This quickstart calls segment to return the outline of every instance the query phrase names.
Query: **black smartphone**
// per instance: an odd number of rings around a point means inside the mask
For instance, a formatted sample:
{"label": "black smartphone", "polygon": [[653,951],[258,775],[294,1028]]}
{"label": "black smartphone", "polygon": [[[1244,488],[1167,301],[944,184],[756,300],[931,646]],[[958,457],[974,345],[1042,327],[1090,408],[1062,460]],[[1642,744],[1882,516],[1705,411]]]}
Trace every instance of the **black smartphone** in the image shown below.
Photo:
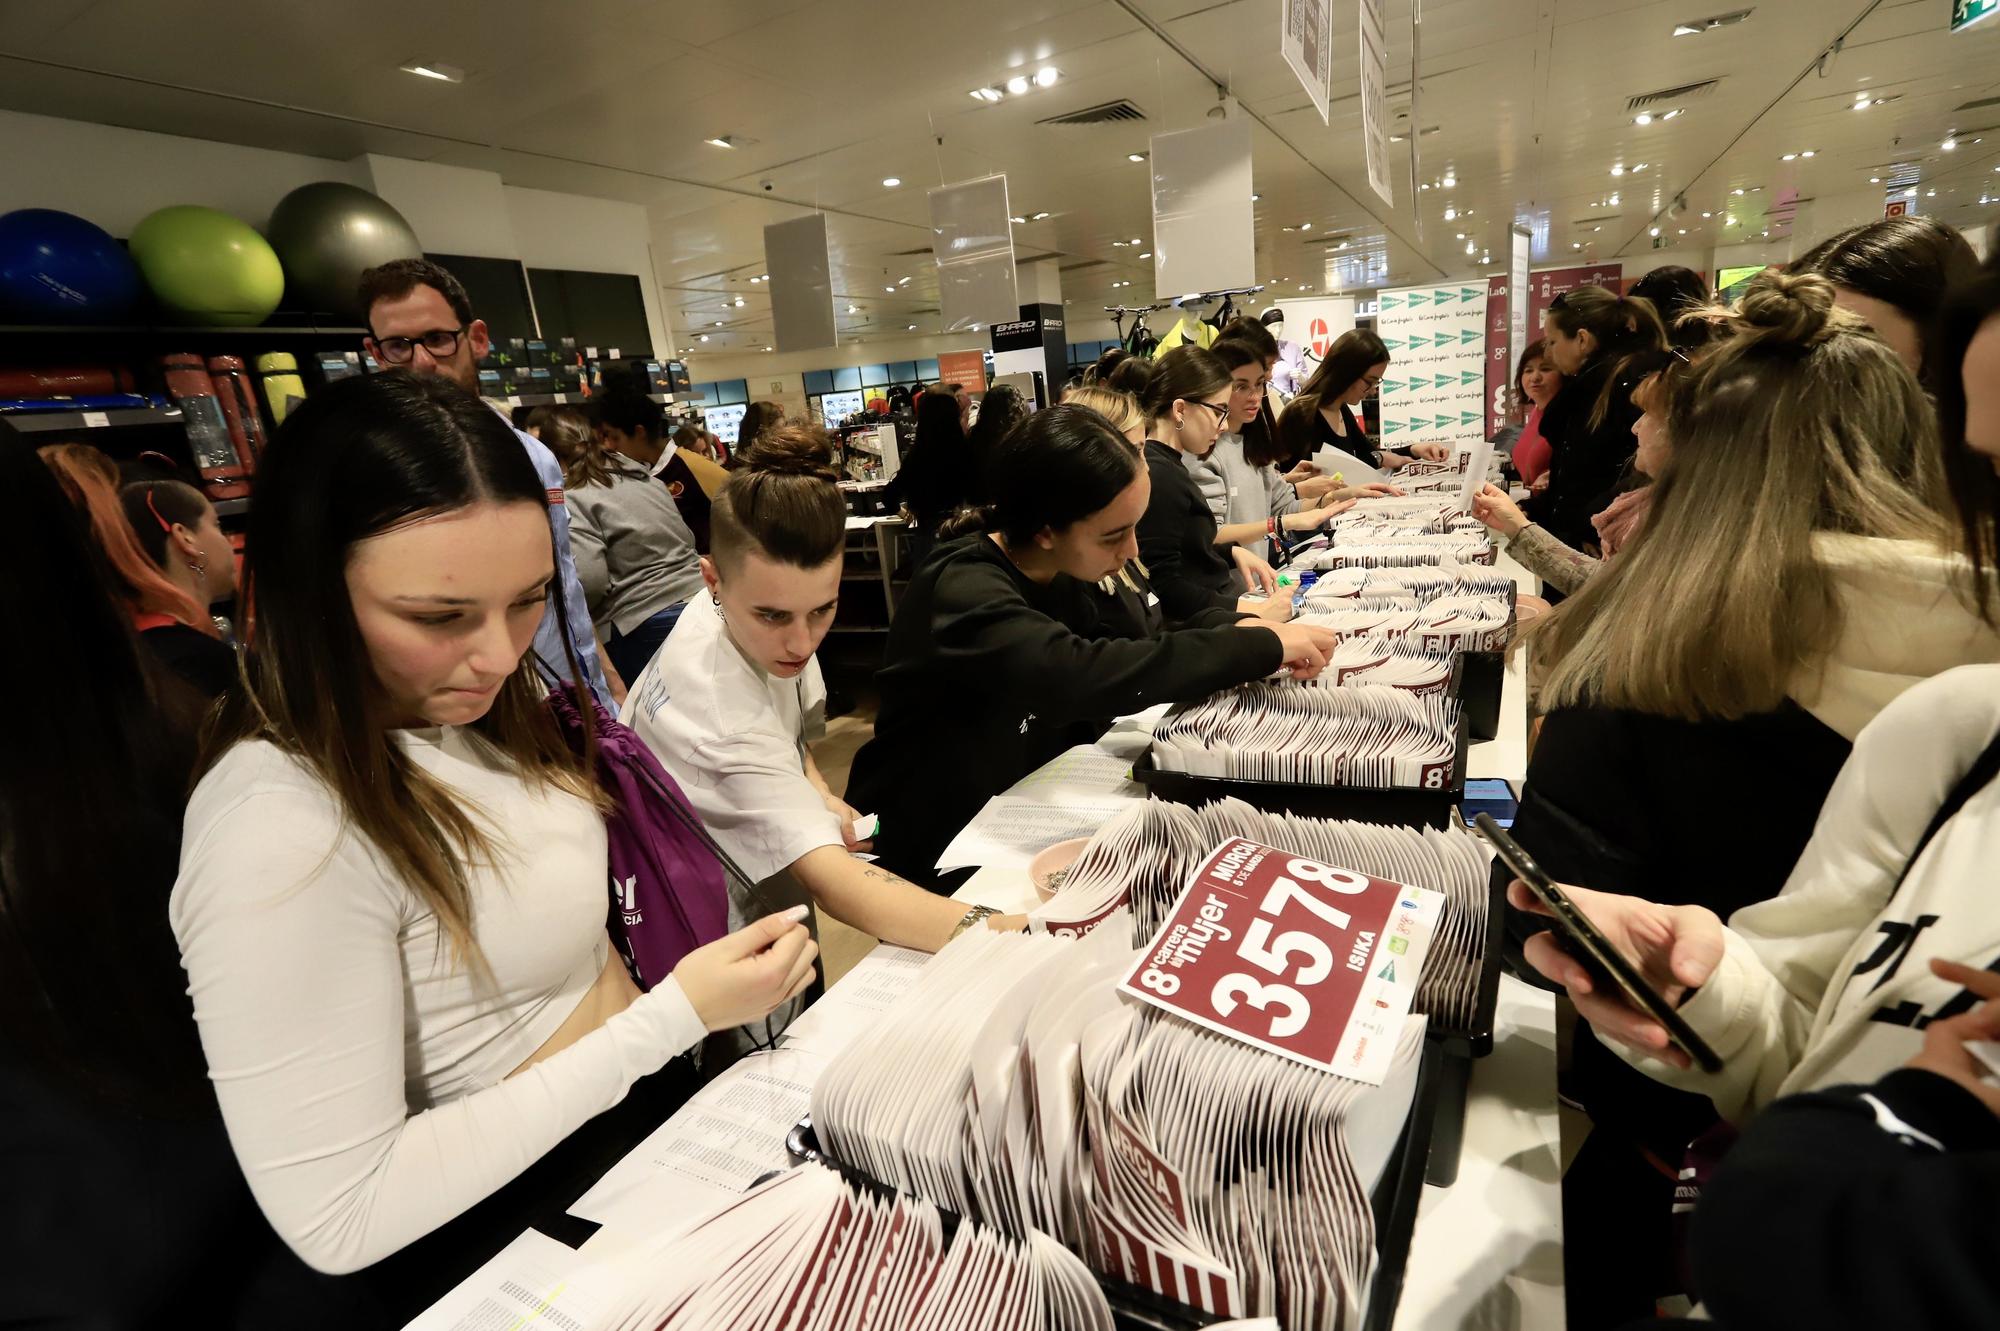
{"label": "black smartphone", "polygon": [[1552,913],[1550,923],[1568,951],[1600,985],[1617,988],[1633,1008],[1662,1024],[1671,1042],[1684,1051],[1695,1065],[1708,1073],[1720,1072],[1723,1062],[1672,1006],[1643,978],[1636,966],[1615,948],[1536,862],[1490,814],[1479,813],[1474,821],[1503,862]]}
{"label": "black smartphone", "polygon": [[1468,827],[1472,827],[1481,813],[1489,814],[1500,827],[1511,829],[1518,809],[1518,800],[1511,783],[1499,778],[1469,778],[1465,781],[1463,794],[1459,806],[1462,818]]}

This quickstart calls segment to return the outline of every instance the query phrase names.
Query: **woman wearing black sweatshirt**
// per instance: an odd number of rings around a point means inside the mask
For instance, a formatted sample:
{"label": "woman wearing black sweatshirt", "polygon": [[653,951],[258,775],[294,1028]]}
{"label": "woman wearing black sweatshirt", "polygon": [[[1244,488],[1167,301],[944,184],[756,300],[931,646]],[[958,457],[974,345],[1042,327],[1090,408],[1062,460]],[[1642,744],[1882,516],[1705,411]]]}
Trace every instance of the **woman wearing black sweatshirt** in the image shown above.
{"label": "woman wearing black sweatshirt", "polygon": [[1193,623],[1205,612],[1236,608],[1243,592],[1262,590],[1269,598],[1255,611],[1275,620],[1289,618],[1290,600],[1277,596],[1276,576],[1269,564],[1242,545],[1218,544],[1215,517],[1182,457],[1206,458],[1213,450],[1230,410],[1232,378],[1226,363],[1208,350],[1182,346],[1161,357],[1140,400],[1148,421],[1143,453],[1151,484],[1150,497],[1136,530],[1138,554],[1147,568],[1168,624]]}
{"label": "woman wearing black sweatshirt", "polygon": [[1150,480],[1130,446],[1093,410],[1065,405],[1030,416],[1001,441],[989,472],[994,502],[967,522],[983,529],[967,537],[952,528],[901,599],[879,679],[882,701],[874,738],[856,755],[847,801],[881,817],[875,849],[891,872],[928,878],[941,851],[986,802],[1064,748],[1076,721],[1110,718],[1159,703],[1190,700],[1285,669],[1309,679],[1323,667],[1334,638],[1323,629],[1253,620],[1239,624],[1215,606],[1200,626],[1141,640],[1111,635],[1091,603],[1091,584],[1120,570],[1135,553],[1135,528],[1147,506]]}
{"label": "woman wearing black sweatshirt", "polygon": [[1666,346],[1664,329],[1650,301],[1618,296],[1600,287],[1586,286],[1557,297],[1543,317],[1547,353],[1564,375],[1563,388],[1544,410],[1540,428],[1551,447],[1549,485],[1530,506],[1530,516],[1554,537],[1575,550],[1597,545],[1597,534],[1590,519],[1610,502],[1637,447],[1631,430],[1641,412],[1630,402],[1631,391],[1643,375],[1659,368]]}

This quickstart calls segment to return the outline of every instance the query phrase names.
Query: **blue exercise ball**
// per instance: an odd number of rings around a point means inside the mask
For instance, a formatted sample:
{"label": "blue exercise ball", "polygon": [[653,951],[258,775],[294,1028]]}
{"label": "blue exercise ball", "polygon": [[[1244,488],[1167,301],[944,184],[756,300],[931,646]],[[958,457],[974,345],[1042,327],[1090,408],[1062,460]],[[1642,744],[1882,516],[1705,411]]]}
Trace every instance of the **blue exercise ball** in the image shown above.
{"label": "blue exercise ball", "polygon": [[397,259],[420,258],[423,250],[408,222],[386,201],[366,190],[342,182],[322,181],[302,186],[285,195],[274,208],[265,233],[284,266],[289,307],[334,314],[360,322],[366,315],[359,302],[358,281],[365,270]]}
{"label": "blue exercise ball", "polygon": [[142,288],[138,268],[126,250],[107,232],[81,217],[54,209],[20,209],[0,216],[0,321],[35,324],[81,324],[110,322],[129,315],[139,302]]}

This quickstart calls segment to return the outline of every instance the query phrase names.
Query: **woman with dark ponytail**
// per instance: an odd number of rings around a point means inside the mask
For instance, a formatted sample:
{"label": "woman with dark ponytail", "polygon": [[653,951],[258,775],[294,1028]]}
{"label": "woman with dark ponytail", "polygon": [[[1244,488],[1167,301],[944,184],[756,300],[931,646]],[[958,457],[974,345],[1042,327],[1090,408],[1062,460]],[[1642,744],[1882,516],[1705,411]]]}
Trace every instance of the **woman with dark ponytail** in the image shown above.
{"label": "woman with dark ponytail", "polygon": [[988,470],[993,503],[962,516],[914,579],[898,607],[880,680],[882,701],[874,738],[856,756],[849,796],[881,816],[876,846],[885,867],[904,873],[929,874],[945,846],[984,803],[1068,745],[1070,726],[1166,702],[1192,699],[1286,669],[1307,679],[1320,671],[1334,640],[1324,629],[1256,620],[1239,623],[1218,606],[1198,622],[1208,625],[1140,639],[1076,632],[1078,622],[1098,624],[1091,585],[1120,571],[1137,552],[1136,530],[1151,494],[1147,467],[1132,446],[1095,410],[1066,404],[1030,416],[1003,439]]}
{"label": "woman with dark ponytail", "polygon": [[1658,357],[1667,347],[1666,332],[1652,303],[1640,297],[1620,297],[1599,286],[1586,286],[1558,296],[1545,313],[1543,330],[1548,357],[1564,377],[1564,390],[1545,408],[1540,427],[1551,448],[1548,486],[1531,511],[1535,521],[1562,543],[1579,550],[1597,543],[1590,518],[1605,507],[1619,485],[1637,445],[1631,430],[1641,412],[1629,402],[1640,377],[1658,368]]}

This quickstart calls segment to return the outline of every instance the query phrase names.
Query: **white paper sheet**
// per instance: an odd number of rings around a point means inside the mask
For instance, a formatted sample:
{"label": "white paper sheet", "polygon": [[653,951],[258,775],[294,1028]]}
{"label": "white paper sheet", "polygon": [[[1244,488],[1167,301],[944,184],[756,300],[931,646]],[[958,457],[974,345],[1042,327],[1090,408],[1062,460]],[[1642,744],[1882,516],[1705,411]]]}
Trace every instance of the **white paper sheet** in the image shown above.
{"label": "white paper sheet", "polygon": [[1344,484],[1349,486],[1390,481],[1388,475],[1364,462],[1353,454],[1323,444],[1310,460],[1319,467],[1322,475],[1330,476],[1339,473]]}
{"label": "white paper sheet", "polygon": [[1143,799],[1144,788],[1131,779],[1132,758],[1095,745],[1079,745],[1065,751],[1013,785],[1003,794],[1028,798],[1049,799],[1056,791],[1087,796],[1111,795]]}
{"label": "white paper sheet", "polygon": [[606,1309],[608,1297],[617,1290],[616,1278],[566,1245],[530,1228],[417,1318],[408,1323],[403,1331],[536,1331],[593,1325]]}
{"label": "white paper sheet", "polygon": [[623,1230],[650,1234],[690,1218],[704,1207],[741,1193],[764,1174],[789,1166],[783,1139],[808,1109],[810,1085],[831,1057],[860,1034],[915,983],[929,955],[888,945],[877,947],[789,1026],[777,1050],[751,1055],[721,1073],[635,1148],[569,1208],[571,1215]]}
{"label": "white paper sheet", "polygon": [[998,864],[1026,865],[1041,849],[1068,839],[1087,836],[1136,801],[1132,798],[1114,796],[1082,797],[1053,802],[1003,795],[994,797],[945,849],[936,866],[941,873],[967,867],[988,867]]}
{"label": "white paper sheet", "polygon": [[1494,450],[1490,440],[1481,439],[1470,446],[1468,464],[1464,480],[1459,492],[1458,503],[1461,512],[1471,512],[1472,498],[1487,481]]}

